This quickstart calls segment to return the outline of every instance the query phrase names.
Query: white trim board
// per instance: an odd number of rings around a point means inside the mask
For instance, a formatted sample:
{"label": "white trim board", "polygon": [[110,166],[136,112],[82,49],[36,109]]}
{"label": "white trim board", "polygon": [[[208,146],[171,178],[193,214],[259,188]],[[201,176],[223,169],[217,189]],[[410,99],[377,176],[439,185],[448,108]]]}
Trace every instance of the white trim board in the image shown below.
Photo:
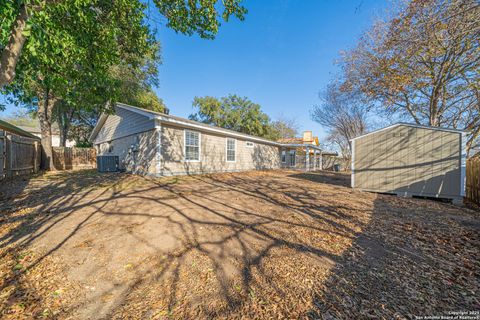
{"label": "white trim board", "polygon": [[[229,163],[236,163],[237,157],[237,139],[229,137],[225,137],[225,161]],[[234,157],[235,157],[233,161],[229,160],[228,159],[228,141],[229,139],[233,139],[234,143]]]}
{"label": "white trim board", "polygon": [[156,122],[155,126],[156,134],[158,135],[157,138],[156,158],[156,173],[161,175],[162,171],[162,131],[161,124]]}
{"label": "white trim board", "polygon": [[467,156],[466,147],[467,135],[465,132],[461,134],[460,141],[461,148],[460,167],[460,195],[464,197],[465,196],[466,172],[466,168]]}
{"label": "white trim board", "polygon": [[[183,162],[201,162],[202,157],[201,150],[201,136],[202,136],[201,132],[194,130],[184,129],[183,150]],[[187,154],[186,153],[186,146],[187,148],[186,141],[186,135],[187,131],[195,133],[198,133],[198,149],[199,151],[198,156],[198,160],[194,159],[186,159]]]}
{"label": "white trim board", "polygon": [[354,177],[355,172],[354,168],[355,158],[355,141],[352,141],[351,159],[351,188],[355,188],[355,175]]}

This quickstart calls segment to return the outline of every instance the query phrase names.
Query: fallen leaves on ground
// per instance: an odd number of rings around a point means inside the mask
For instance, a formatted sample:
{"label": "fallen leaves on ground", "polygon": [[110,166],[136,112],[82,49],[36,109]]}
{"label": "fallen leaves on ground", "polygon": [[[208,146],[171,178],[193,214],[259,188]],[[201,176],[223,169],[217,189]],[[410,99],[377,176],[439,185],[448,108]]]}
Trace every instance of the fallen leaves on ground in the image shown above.
{"label": "fallen leaves on ground", "polygon": [[[347,175],[324,172],[307,174],[291,171],[254,172],[157,179],[148,179],[127,175],[102,175],[88,170],[84,175],[78,172],[53,174],[12,181],[0,188],[0,240],[0,314],[4,318],[77,318],[80,311],[91,310],[90,317],[145,319],[252,318],[315,318],[325,319],[370,318],[402,319],[420,315],[444,314],[449,311],[479,309],[480,265],[480,225],[478,212],[448,204],[419,199],[409,199],[351,191]],[[172,233],[179,244],[166,251],[144,254],[158,236]],[[59,241],[61,250],[45,251],[28,238],[44,232],[47,239]],[[76,265],[93,264],[100,267],[79,282],[73,279]],[[62,235],[51,234],[63,227],[68,230]],[[69,233],[76,226],[85,233]],[[112,252],[105,252],[107,242],[113,246]],[[115,265],[111,253],[121,258]],[[157,229],[156,221],[167,221]],[[123,288],[116,291],[102,285]],[[95,313],[100,303],[102,313]],[[87,220],[98,210],[92,221]]]}

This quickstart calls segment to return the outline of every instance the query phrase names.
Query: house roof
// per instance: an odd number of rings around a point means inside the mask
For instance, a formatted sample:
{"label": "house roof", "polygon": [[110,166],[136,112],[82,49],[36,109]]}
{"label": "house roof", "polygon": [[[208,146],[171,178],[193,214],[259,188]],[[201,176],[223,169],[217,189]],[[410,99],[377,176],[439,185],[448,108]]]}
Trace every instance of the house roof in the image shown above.
{"label": "house roof", "polygon": [[[243,138],[248,140],[262,142],[268,144],[287,147],[295,145],[291,144],[287,144],[278,142],[255,136],[242,133],[236,131],[198,122],[196,121],[162,113],[144,109],[120,103],[116,103],[116,107],[122,108],[145,116],[151,119],[155,119],[161,122],[190,128],[194,128],[211,132],[220,133],[225,134],[229,136]],[[102,114],[99,119],[90,137],[90,141],[94,140],[107,118],[109,114]],[[302,146],[308,146],[319,149],[320,147],[306,144]]]}
{"label": "house roof", "polygon": [[35,139],[40,140],[40,138],[26,131],[19,127],[2,120],[0,120],[0,129],[22,136]]}
{"label": "house roof", "polygon": [[281,143],[298,144],[302,144],[303,142],[303,138],[282,138],[277,141]]}
{"label": "house roof", "polygon": [[[296,137],[292,138],[282,138],[278,140],[277,141],[281,143],[288,144],[306,144],[302,137]],[[313,136],[311,141],[314,143],[306,143],[308,144],[319,145],[318,138],[317,136]]]}
{"label": "house roof", "polygon": [[370,132],[356,137],[349,140],[351,141],[376,133],[389,129],[399,126],[405,126],[419,128],[429,129],[433,130],[450,132],[461,133],[467,133],[465,132],[467,131],[450,128],[438,127],[423,125],[414,124],[402,122],[399,122],[383,128],[376,130]]}
{"label": "house roof", "polygon": [[[20,125],[16,126],[30,133],[37,134],[41,134],[41,130],[39,124],[37,123],[34,125]],[[58,135],[60,134],[60,130],[58,124],[55,122],[53,122],[51,126],[51,130],[53,135]]]}

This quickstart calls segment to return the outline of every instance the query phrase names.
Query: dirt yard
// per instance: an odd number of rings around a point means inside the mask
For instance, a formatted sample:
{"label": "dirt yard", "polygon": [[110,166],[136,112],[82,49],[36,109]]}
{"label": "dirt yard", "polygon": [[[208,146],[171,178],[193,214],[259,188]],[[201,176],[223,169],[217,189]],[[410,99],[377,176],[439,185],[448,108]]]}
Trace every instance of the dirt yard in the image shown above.
{"label": "dirt yard", "polygon": [[0,317],[8,319],[36,318],[105,319],[298,318],[329,319],[376,318],[399,319],[461,311],[480,310],[480,222],[478,212],[434,201],[402,198],[351,191],[347,175],[328,173],[302,173],[291,171],[256,172],[172,178],[150,179],[122,174],[99,174],[92,171],[51,174],[0,182]]}

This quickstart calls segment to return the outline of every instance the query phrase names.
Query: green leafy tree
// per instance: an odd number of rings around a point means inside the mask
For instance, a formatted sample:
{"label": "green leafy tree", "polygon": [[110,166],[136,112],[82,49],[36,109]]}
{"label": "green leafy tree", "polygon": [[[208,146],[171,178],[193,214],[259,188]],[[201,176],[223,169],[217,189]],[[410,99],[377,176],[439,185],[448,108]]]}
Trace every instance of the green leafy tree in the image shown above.
{"label": "green leafy tree", "polygon": [[[18,72],[17,64],[22,54],[26,43],[40,41],[46,37],[36,26],[41,25],[51,18],[56,18],[50,13],[68,13],[68,18],[78,21],[77,27],[79,32],[83,21],[90,18],[92,12],[99,14],[105,5],[115,6],[120,10],[126,5],[138,6],[143,3],[137,0],[133,1],[114,2],[94,0],[67,0],[63,1],[45,0],[1,0],[0,8],[0,89],[5,85],[12,82]],[[233,15],[242,21],[247,11],[241,4],[241,0],[203,0],[199,2],[182,0],[153,0],[159,11],[167,20],[167,26],[178,32],[189,35],[198,34],[201,38],[213,39],[218,31],[222,20],[227,21]],[[64,42],[62,27],[49,31],[50,41],[59,45],[68,44]],[[105,20],[98,19],[97,23],[103,24],[107,23],[114,24],[113,16],[107,16]],[[103,37],[91,40],[104,41]],[[134,36],[127,33],[126,36]],[[46,52],[51,55],[54,52]]]}
{"label": "green leafy tree", "polygon": [[[43,166],[53,168],[53,160],[51,154],[51,124],[53,120],[53,109],[62,99],[60,110],[74,106],[78,108],[105,108],[109,101],[117,101],[121,86],[119,79],[112,76],[111,67],[117,65],[138,66],[138,58],[147,54],[151,49],[153,40],[149,25],[145,24],[146,5],[138,0],[126,0],[118,2],[87,0],[68,0],[64,1],[42,0],[21,1],[5,0],[0,6],[0,88],[14,96],[16,103],[28,105],[36,109],[42,132],[42,143],[47,161]],[[190,35],[196,33],[205,38],[213,38],[218,30],[221,18],[226,21],[233,15],[242,19],[246,11],[240,4],[240,0],[226,0],[217,6],[217,0],[206,0],[199,3],[180,0],[154,1],[158,9],[167,19],[167,25],[177,31]],[[156,101],[152,91],[137,92],[138,101]],[[161,104],[157,98],[157,107]]]}
{"label": "green leafy tree", "polygon": [[[149,41],[142,55],[133,55],[129,52],[121,52],[122,56],[120,57],[121,63],[115,65],[110,68],[109,74],[114,80],[116,92],[116,101],[159,112],[165,112],[166,107],[162,99],[157,96],[152,88],[158,86],[158,66],[160,62],[160,47],[158,43],[154,41]],[[67,139],[73,139],[79,144],[86,145],[85,134],[93,128],[92,123],[94,124],[99,115],[103,111],[107,112],[114,111],[107,107],[113,105],[105,102],[105,97],[98,93],[87,88],[83,93],[74,87],[73,96],[70,102],[62,101],[56,104],[53,111],[59,125],[60,131],[60,142],[63,147]]]}
{"label": "green leafy tree", "polygon": [[158,74],[158,66],[161,62],[160,49],[160,45],[156,42],[145,55],[135,57],[135,64],[125,62],[112,67],[111,72],[113,77],[119,81],[119,95],[116,101],[159,112],[165,112],[166,107],[162,99],[157,96],[153,89],[159,85]]}
{"label": "green leafy tree", "polygon": [[46,6],[46,10],[39,12],[31,31],[37,30],[38,37],[29,37],[16,67],[17,75],[15,81],[5,88],[15,98],[17,103],[24,103],[36,109],[42,134],[42,143],[46,168],[53,168],[53,161],[51,151],[51,125],[54,120],[53,108],[60,104],[63,108],[75,105],[87,108],[92,106],[105,105],[109,101],[115,101],[119,92],[118,80],[111,76],[110,70],[112,65],[122,62],[121,58],[126,56],[125,63],[136,63],[131,57],[140,56],[149,51],[153,38],[143,23],[144,13],[144,6],[135,1],[125,1],[114,5],[107,2],[99,2],[97,6],[92,7],[90,1],[67,1],[59,5]]}
{"label": "green leafy tree", "polygon": [[199,110],[188,117],[193,120],[244,133],[267,138],[276,140],[278,137],[278,133],[273,127],[269,117],[261,111],[260,105],[254,103],[245,97],[240,97],[236,95],[230,95],[218,99],[210,96],[204,97],[195,97],[193,103],[193,107]]}

